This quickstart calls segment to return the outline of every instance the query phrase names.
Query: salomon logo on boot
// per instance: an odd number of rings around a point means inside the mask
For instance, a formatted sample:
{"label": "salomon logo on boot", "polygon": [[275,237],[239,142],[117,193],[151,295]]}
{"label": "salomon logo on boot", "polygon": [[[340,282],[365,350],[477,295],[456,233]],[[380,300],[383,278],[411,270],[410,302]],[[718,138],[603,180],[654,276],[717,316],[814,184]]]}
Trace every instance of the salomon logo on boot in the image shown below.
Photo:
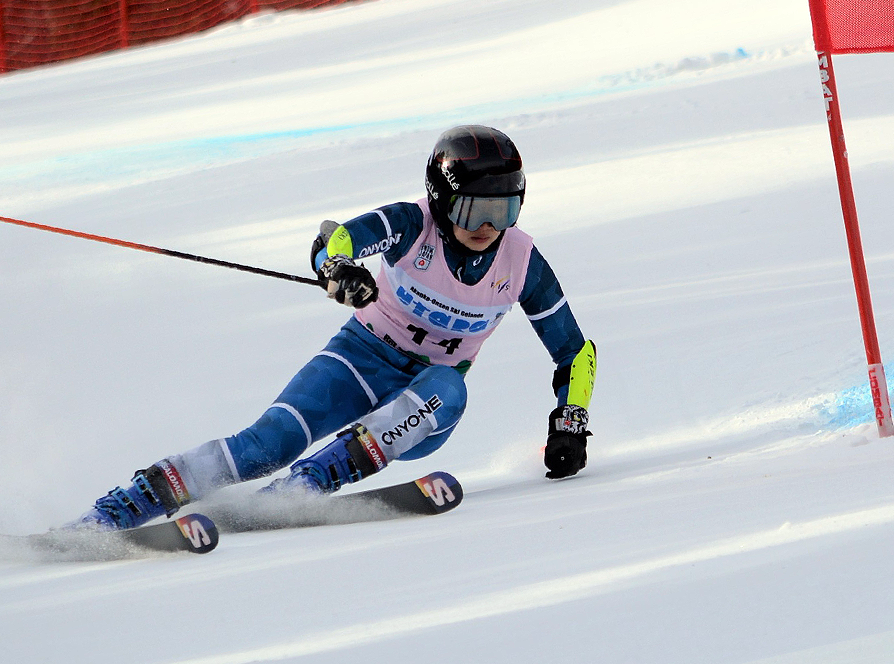
{"label": "salomon logo on boot", "polygon": [[182,506],[190,502],[189,494],[179,474],[172,464],[165,460],[144,470],[137,472],[132,480],[133,484],[127,489],[117,487],[96,502],[93,508],[81,517],[75,525],[96,527],[108,530],[116,530],[136,528],[159,516],[171,516]]}

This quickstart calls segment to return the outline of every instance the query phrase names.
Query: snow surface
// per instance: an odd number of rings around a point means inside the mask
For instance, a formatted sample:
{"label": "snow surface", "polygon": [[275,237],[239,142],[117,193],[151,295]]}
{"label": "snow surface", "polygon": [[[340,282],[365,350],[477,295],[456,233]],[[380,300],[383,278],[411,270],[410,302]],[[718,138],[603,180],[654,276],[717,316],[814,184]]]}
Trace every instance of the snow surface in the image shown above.
{"label": "snow surface", "polygon": [[[252,662],[396,662],[400,661],[766,664],[890,663],[894,657],[894,442],[879,439],[869,416],[866,369],[807,8],[801,0],[381,0],[320,11],[257,16],[198,36],[0,77],[0,215],[306,275],[307,247],[321,218],[344,219],[381,204],[420,197],[425,159],[438,133],[455,123],[485,123],[502,128],[517,141],[530,183],[521,223],[555,267],[583,329],[600,347],[588,469],[566,482],[545,481],[540,456],[551,397],[551,363],[521,313],[510,315],[468,376],[470,406],[452,441],[428,459],[393,466],[367,483],[399,481],[442,468],[460,477],[468,495],[459,510],[438,518],[226,536],[213,554],[101,563],[0,562],[0,637],[6,662],[237,664]],[[0,223],[0,446],[0,532],[25,534],[65,522],[149,462],[249,425],[349,315],[317,289]],[[892,55],[835,58],[883,357],[891,358],[894,323],[894,79]],[[255,486],[228,489],[228,500]]]}

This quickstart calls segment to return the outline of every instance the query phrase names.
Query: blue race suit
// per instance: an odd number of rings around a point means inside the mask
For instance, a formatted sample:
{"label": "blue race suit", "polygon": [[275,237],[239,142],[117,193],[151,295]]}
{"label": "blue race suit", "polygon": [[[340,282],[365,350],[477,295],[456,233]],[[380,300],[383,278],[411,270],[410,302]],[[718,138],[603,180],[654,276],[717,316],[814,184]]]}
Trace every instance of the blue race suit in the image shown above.
{"label": "blue race suit", "polygon": [[[408,392],[422,404],[435,394],[440,400],[436,425],[429,435],[410,449],[404,450],[395,458],[403,460],[416,459],[432,453],[446,441],[462,415],[467,401],[463,376],[468,367],[431,366],[388,345],[352,318],[331,340],[327,346],[302,368],[257,422],[234,436],[210,442],[183,456],[194,469],[195,487],[203,490],[269,475],[298,458],[311,444],[355,422]],[[553,271],[536,247],[532,247],[519,303],[558,368],[569,366],[585,341]],[[423,212],[416,203],[395,203],[344,222],[358,254],[369,255],[371,247],[382,247],[382,259],[392,265],[412,248],[423,229]],[[453,275],[464,284],[476,284],[486,275],[494,259],[495,251],[473,254],[456,252],[440,237],[445,258]],[[200,478],[201,457],[216,456],[214,477]],[[564,405],[568,382],[555,386],[559,405]]]}

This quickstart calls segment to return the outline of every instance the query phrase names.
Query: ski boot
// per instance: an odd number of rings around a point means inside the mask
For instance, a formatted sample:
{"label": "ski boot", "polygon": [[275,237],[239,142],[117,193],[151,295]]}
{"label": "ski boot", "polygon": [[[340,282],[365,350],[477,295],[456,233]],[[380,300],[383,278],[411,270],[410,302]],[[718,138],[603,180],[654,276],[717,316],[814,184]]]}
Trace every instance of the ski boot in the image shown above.
{"label": "ski boot", "polygon": [[87,512],[77,521],[69,525],[75,527],[90,527],[102,530],[118,530],[136,528],[157,517],[164,515],[169,517],[190,501],[188,492],[177,470],[168,461],[162,461],[144,470],[138,471],[132,480],[133,484],[127,489],[117,487],[101,498],[97,500],[92,509]]}
{"label": "ski boot", "polygon": [[388,462],[384,453],[371,433],[361,424],[357,424],[340,433],[334,441],[315,454],[297,461],[290,467],[290,474],[273,482],[259,491],[263,493],[275,493],[299,491],[313,495],[327,494],[337,491],[342,485],[358,481],[384,468]]}

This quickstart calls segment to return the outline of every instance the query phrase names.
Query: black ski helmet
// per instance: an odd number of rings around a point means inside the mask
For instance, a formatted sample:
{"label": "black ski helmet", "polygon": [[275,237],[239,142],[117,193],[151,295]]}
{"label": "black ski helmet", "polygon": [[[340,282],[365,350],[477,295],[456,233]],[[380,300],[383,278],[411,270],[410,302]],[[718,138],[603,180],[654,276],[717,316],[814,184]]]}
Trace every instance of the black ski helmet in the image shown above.
{"label": "black ski helmet", "polygon": [[450,216],[458,199],[465,197],[498,198],[517,198],[513,207],[515,216],[507,220],[508,225],[513,225],[524,199],[525,179],[521,157],[513,141],[498,129],[478,125],[462,125],[445,131],[438,139],[427,164],[425,181],[430,209],[434,218],[442,232],[448,240],[454,239],[453,226]]}

